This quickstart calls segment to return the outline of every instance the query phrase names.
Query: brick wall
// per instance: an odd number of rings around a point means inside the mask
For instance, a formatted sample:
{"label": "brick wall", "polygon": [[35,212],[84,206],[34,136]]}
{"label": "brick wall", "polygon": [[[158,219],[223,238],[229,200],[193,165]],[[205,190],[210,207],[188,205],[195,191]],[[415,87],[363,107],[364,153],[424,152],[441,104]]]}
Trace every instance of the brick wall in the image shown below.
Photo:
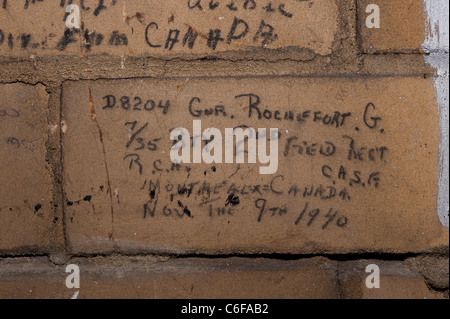
{"label": "brick wall", "polygon": [[[448,298],[448,15],[438,9],[445,1],[330,0],[180,1],[99,0],[77,1],[2,1],[0,18],[0,298],[72,298],[82,298]],[[278,128],[275,172],[261,175],[261,157],[249,164],[246,150],[243,162],[226,163],[219,152],[226,152],[217,134],[208,147],[195,134],[194,123],[201,123],[201,132],[211,126],[225,135],[226,128]],[[190,163],[172,163],[170,131],[182,127],[193,136]],[[66,288],[66,265],[77,264],[81,273],[80,289]],[[369,265],[376,265],[380,272],[380,288],[368,288],[367,283]],[[207,153],[213,144],[215,162],[195,161],[196,148]]]}

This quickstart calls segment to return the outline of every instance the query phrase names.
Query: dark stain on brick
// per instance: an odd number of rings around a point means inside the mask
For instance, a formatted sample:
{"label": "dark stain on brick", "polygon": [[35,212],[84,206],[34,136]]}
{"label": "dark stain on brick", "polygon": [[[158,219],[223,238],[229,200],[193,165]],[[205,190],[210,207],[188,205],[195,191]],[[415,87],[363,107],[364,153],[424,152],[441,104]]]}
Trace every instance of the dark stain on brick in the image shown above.
{"label": "dark stain on brick", "polygon": [[125,22],[126,22],[128,26],[130,22],[130,21],[135,18],[137,19],[139,23],[143,24],[144,22],[144,14],[139,12],[136,12],[135,15],[131,16],[127,16],[125,20]]}
{"label": "dark stain on brick", "polygon": [[235,193],[231,193],[226,200],[225,205],[225,206],[232,205],[230,206],[235,206],[239,204],[240,203],[239,196],[234,194]]}

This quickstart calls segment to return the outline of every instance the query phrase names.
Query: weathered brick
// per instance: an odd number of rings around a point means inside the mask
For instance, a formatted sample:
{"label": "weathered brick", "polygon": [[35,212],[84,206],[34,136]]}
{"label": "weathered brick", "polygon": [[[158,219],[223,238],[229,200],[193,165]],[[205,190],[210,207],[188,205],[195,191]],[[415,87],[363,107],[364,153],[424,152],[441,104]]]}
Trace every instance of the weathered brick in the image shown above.
{"label": "weathered brick", "polygon": [[0,226],[0,251],[15,252],[24,251],[28,253],[47,250],[49,243],[49,234],[52,224],[51,210],[52,190],[52,184],[45,158],[46,154],[47,126],[46,112],[48,101],[48,96],[43,85],[34,85],[12,84],[0,85]]}
{"label": "weathered brick", "polygon": [[334,46],[335,36],[338,31],[338,8],[336,2],[326,0],[304,1],[234,1],[232,6],[226,6],[231,3],[223,0],[212,1],[206,0],[180,1],[176,0],[156,1],[118,1],[73,1],[79,6],[81,14],[80,28],[66,28],[66,1],[58,2],[51,1],[33,2],[24,6],[23,1],[7,1],[5,7],[0,9],[0,56],[15,57],[68,54],[74,55],[97,54],[104,53],[123,56],[146,54],[165,58],[181,55],[186,57],[212,55],[220,53],[230,58],[266,55],[270,51],[278,57],[282,52],[274,49],[286,49],[287,53],[293,51],[295,56],[316,54],[327,55],[331,53]]}
{"label": "weathered brick", "polygon": [[[448,298],[448,0],[189,0],[142,1],[116,0],[0,0],[0,257],[39,254],[47,257],[0,259],[0,298],[110,298]],[[279,128],[278,171],[271,175],[260,175],[259,164],[171,164],[169,152],[172,146],[168,133],[175,127],[185,127],[192,133],[193,120],[202,120],[202,129],[244,127]],[[67,289],[65,265],[73,262],[81,268],[81,289]],[[70,2],[81,8],[80,29],[67,29],[65,8]],[[366,285],[368,263],[380,266],[382,287],[369,289]],[[367,28],[368,5],[380,8],[380,28]],[[293,260],[303,254],[333,256],[333,260],[318,258]],[[242,258],[252,254],[281,258]],[[372,255],[387,260],[364,260]],[[105,107],[115,97],[115,107]]]}
{"label": "weathered brick", "polygon": [[[395,1],[387,0],[379,0],[375,1],[369,0],[358,0],[358,16],[359,36],[363,52],[368,53],[386,53],[403,52],[405,53],[414,52],[418,53],[423,51],[421,47],[425,39],[425,16],[424,5],[422,0],[399,0]],[[379,28],[375,27],[371,28],[367,27],[366,20],[371,18],[370,16],[373,12],[369,5],[377,5],[379,8],[380,23]]]}
{"label": "weathered brick", "polygon": [[449,260],[448,256],[430,255],[422,255],[415,257],[409,258],[406,263],[411,269],[422,274],[431,286],[438,289],[449,289]]}
{"label": "weathered brick", "polygon": [[[358,260],[356,261],[344,262],[340,264],[339,280],[342,294],[342,298],[353,299],[445,299],[444,295],[431,290],[427,286],[423,278],[419,274],[408,269],[402,261]],[[370,271],[366,272],[367,265],[378,265],[380,272],[379,288],[368,288],[366,284],[367,277],[372,274]]]}
{"label": "weathered brick", "polygon": [[[66,196],[65,219],[69,249],[74,252],[149,251],[202,252],[210,253],[259,252],[299,253],[367,251],[404,252],[425,250],[448,244],[448,229],[441,225],[436,213],[438,121],[432,80],[420,78],[370,78],[362,77],[305,79],[292,77],[263,77],[259,78],[208,78],[142,79],[114,81],[68,82],[63,87],[63,115],[67,125],[63,137],[64,185]],[[193,120],[202,119],[202,130],[214,126],[223,133],[225,129],[245,125],[256,128],[279,128],[278,171],[271,175],[260,175],[259,163],[181,164],[178,169],[171,163],[169,133],[172,128],[185,127],[192,133]],[[213,108],[212,115],[205,115],[204,109]],[[164,111],[167,100],[171,105]]]}
{"label": "weathered brick", "polygon": [[299,261],[283,261],[260,258],[256,259],[237,258],[217,259],[204,259],[192,258],[163,261],[143,257],[125,259],[117,258],[101,258],[81,259],[70,261],[80,267],[80,288],[68,289],[65,284],[66,276],[65,267],[51,265],[43,259],[37,260],[0,260],[0,298],[70,298],[77,290],[79,299],[105,298],[132,299],[154,298],[159,299],[223,299],[254,299],[279,298],[284,299],[339,298],[339,290],[333,267],[325,258],[315,258]]}

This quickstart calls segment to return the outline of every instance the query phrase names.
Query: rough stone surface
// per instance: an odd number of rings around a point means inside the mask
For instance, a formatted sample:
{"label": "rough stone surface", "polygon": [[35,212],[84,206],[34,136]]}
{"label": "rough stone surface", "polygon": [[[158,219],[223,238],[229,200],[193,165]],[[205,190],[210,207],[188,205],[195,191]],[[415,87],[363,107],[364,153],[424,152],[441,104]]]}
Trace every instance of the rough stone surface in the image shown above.
{"label": "rough stone surface", "polygon": [[47,251],[50,243],[49,236],[52,226],[52,186],[51,177],[46,162],[47,121],[46,112],[49,97],[43,85],[33,86],[17,83],[13,84],[0,85],[0,225],[0,251],[8,252],[13,251],[43,252]]}
{"label": "rough stone surface", "polygon": [[[165,0],[0,0],[0,258],[0,298],[417,298],[448,298],[448,149],[448,63],[449,45],[448,0]],[[259,164],[182,164],[179,173],[169,160],[169,129],[179,125],[192,129],[192,119],[202,119],[202,129],[212,126],[221,129],[243,125],[280,129],[279,166],[275,175],[259,175]],[[342,127],[333,128],[314,118],[314,113],[352,112]],[[81,290],[65,288],[66,266],[73,262],[81,267]],[[365,267],[370,263],[380,266],[381,288],[367,289]],[[192,116],[187,105],[194,96],[194,111],[223,105],[227,114]],[[258,94],[262,101],[250,116],[244,99],[234,96],[248,92]],[[380,28],[367,28],[368,4],[380,8]],[[65,22],[77,22],[65,12],[68,4],[78,5],[81,15],[79,28],[69,29]],[[349,139],[342,136],[351,136],[365,160],[348,160]],[[367,160],[373,147],[386,147],[384,161]],[[103,109],[108,93],[115,96],[118,107]],[[337,151],[331,156],[323,156],[325,142],[332,142]],[[367,124],[378,123],[372,130],[364,122],[364,107],[370,103]],[[338,193],[328,200],[320,185]],[[305,187],[314,186],[318,192],[303,196]],[[166,115],[157,104],[171,101]],[[132,110],[150,106],[155,102],[153,111]],[[131,98],[128,111],[126,102],[119,101],[124,96]],[[296,113],[310,117],[298,122]],[[307,202],[310,209],[298,219]],[[140,134],[132,135],[148,121]],[[328,258],[305,258],[319,254]]]}
{"label": "rough stone surface", "polygon": [[448,256],[430,255],[422,255],[420,256],[408,259],[406,264],[412,269],[422,274],[431,287],[441,289],[449,289],[449,261]]}
{"label": "rough stone surface", "polygon": [[[422,276],[408,269],[403,262],[397,261],[362,260],[345,262],[339,264],[339,275],[340,287],[342,287],[342,298],[351,299],[444,299],[449,297],[447,295],[435,292],[429,289]],[[366,267],[370,265],[375,265],[379,267],[380,275],[379,288],[367,288],[366,281],[368,276],[372,274],[371,270],[366,272]]]}

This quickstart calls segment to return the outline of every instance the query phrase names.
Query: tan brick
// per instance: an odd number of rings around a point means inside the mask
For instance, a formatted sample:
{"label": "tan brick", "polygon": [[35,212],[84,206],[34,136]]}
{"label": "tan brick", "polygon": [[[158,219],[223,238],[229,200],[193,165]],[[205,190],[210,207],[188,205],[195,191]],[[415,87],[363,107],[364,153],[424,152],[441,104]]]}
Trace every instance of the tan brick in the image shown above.
{"label": "tan brick", "polygon": [[79,299],[105,298],[132,299],[154,298],[159,299],[223,299],[243,299],[247,298],[254,299],[278,298],[282,299],[339,298],[339,291],[333,268],[323,257],[300,261],[280,261],[261,258],[256,259],[234,258],[208,260],[195,258],[161,261],[143,257],[132,258],[122,260],[118,258],[98,258],[74,260],[70,263],[78,264],[80,271],[80,289],[68,289],[65,285],[66,276],[65,267],[48,265],[44,259],[33,263],[29,260],[0,262],[0,298],[70,298],[77,290]]}
{"label": "tan brick", "polygon": [[[148,55],[170,57],[181,55],[186,57],[212,55],[219,53],[232,58],[264,55],[271,53],[283,57],[283,52],[274,49],[284,49],[296,56],[316,54],[329,55],[334,47],[335,35],[338,31],[338,9],[335,1],[319,0],[305,2],[293,1],[246,1],[242,0],[234,1],[234,7],[227,7],[228,1],[222,0],[212,1],[213,9],[210,9],[210,0],[180,1],[176,0],[156,1],[128,1],[122,0],[101,2],[105,5],[99,8],[99,1],[89,0],[82,5],[80,1],[72,1],[79,6],[81,13],[81,29],[66,28],[65,17],[65,1],[56,3],[51,1],[31,3],[27,7],[20,1],[7,1],[6,8],[0,8],[0,56],[17,57],[68,54],[75,55],[98,54],[104,53],[122,56]],[[217,42],[210,34],[219,36]],[[241,55],[235,54],[241,50]]]}
{"label": "tan brick", "polygon": [[14,251],[26,249],[28,253],[45,250],[49,243],[49,232],[52,225],[51,213],[52,185],[45,158],[46,154],[47,128],[46,111],[47,113],[48,96],[43,85],[32,86],[23,84],[0,85],[0,223],[0,251]]}
{"label": "tan brick", "polygon": [[[387,0],[379,0],[375,1],[369,0],[358,0],[359,34],[363,52],[368,53],[385,52],[389,53],[400,52],[422,52],[421,47],[425,39],[425,16],[423,0],[399,0],[395,1]],[[380,28],[368,28],[366,25],[366,19],[373,12],[366,13],[367,6],[373,4],[379,6],[380,18]]]}
{"label": "tan brick", "polygon": [[[67,124],[63,138],[64,186],[66,195],[65,218],[69,249],[74,252],[145,251],[204,252],[208,253],[259,252],[312,253],[319,252],[382,251],[395,252],[419,251],[448,244],[448,229],[440,224],[436,211],[437,181],[437,146],[439,135],[433,85],[431,80],[420,78],[338,78],[306,79],[291,77],[263,77],[259,78],[194,78],[77,82],[67,82],[63,89],[63,115]],[[178,171],[169,156],[172,143],[169,139],[170,129],[183,126],[192,133],[193,120],[202,119],[202,128],[215,127],[221,131],[241,125],[257,128],[278,127],[280,135],[277,173],[270,175],[259,174],[259,163],[181,164]],[[217,106],[224,111],[196,117],[199,111]],[[252,105],[259,98],[258,110],[250,104],[250,98],[236,96],[252,93]],[[158,105],[160,100],[162,106],[171,101],[166,113]],[[337,111],[340,115],[332,122]]]}
{"label": "tan brick", "polygon": [[[340,281],[342,294],[342,298],[353,299],[445,299],[444,295],[431,290],[427,286],[424,280],[419,274],[408,269],[402,262],[398,261],[389,262],[377,260],[360,260],[353,262],[345,262],[341,263]],[[366,278],[372,273],[366,272],[366,266],[376,264],[380,270],[380,275],[379,288],[368,288],[366,285]]]}

